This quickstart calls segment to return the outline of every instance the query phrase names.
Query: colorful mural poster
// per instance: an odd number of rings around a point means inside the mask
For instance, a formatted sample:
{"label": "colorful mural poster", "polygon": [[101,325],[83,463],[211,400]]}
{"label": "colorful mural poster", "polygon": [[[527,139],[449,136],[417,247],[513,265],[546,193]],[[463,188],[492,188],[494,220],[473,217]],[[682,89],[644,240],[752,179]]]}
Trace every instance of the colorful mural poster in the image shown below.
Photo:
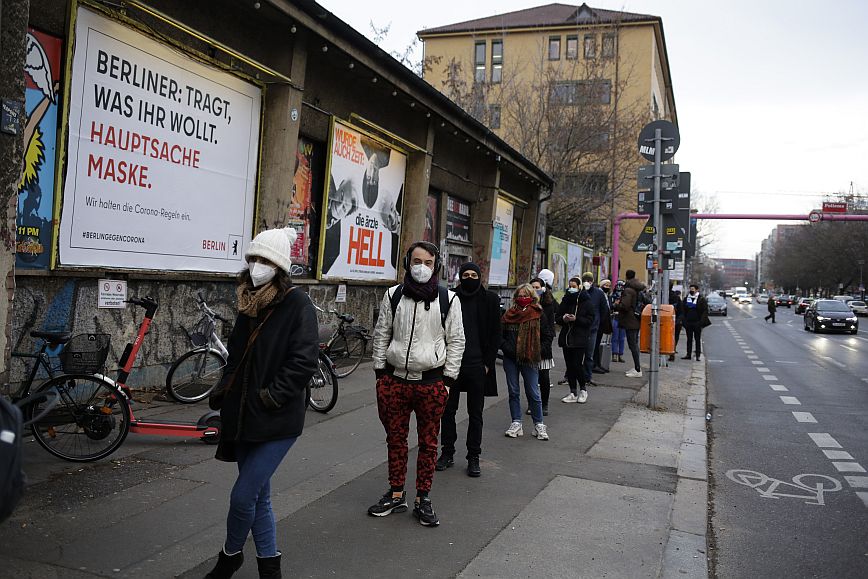
{"label": "colorful mural poster", "polygon": [[314,207],[313,192],[315,188],[316,172],[321,163],[319,159],[322,154],[322,145],[300,136],[298,140],[291,200],[287,215],[287,226],[293,227],[298,233],[297,239],[292,249],[293,276],[303,276],[311,274],[312,264],[311,240],[312,230],[315,225],[317,217]]}
{"label": "colorful mural poster", "polygon": [[62,39],[45,34],[29,28],[26,40],[26,54],[25,69],[26,91],[25,102],[27,118],[25,129],[25,151],[23,171],[18,188],[16,252],[16,268],[33,269],[48,269],[53,237],[52,221],[54,198],[58,100],[60,85]]}

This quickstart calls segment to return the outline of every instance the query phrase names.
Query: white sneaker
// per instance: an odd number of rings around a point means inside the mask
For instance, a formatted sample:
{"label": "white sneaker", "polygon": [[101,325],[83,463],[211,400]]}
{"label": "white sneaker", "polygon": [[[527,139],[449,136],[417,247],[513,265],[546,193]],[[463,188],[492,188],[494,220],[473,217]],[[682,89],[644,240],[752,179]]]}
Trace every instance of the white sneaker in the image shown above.
{"label": "white sneaker", "polygon": [[572,392],[560,400],[564,403],[575,403],[578,401],[578,397],[574,394]]}
{"label": "white sneaker", "polygon": [[547,429],[545,424],[541,423],[535,425],[534,430],[534,435],[537,439],[542,441],[549,440],[549,437],[547,433]]}
{"label": "white sneaker", "polygon": [[642,377],[643,375],[642,371],[636,371],[635,369],[631,369],[624,374],[628,377],[635,378]]}
{"label": "white sneaker", "polygon": [[582,404],[586,403],[588,398],[588,394],[587,390],[580,390],[577,400],[578,403]]}
{"label": "white sneaker", "polygon": [[522,423],[517,421],[511,423],[510,427],[506,430],[505,435],[508,437],[515,438],[523,435],[523,430]]}

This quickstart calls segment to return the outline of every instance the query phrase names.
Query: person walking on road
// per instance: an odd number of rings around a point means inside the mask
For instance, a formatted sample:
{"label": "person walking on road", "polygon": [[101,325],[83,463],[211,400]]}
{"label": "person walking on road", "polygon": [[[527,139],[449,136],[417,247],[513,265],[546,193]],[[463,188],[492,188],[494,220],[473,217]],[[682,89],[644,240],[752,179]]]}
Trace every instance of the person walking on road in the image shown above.
{"label": "person walking on road", "polygon": [[[545,321],[549,324],[550,338],[542,343],[541,360],[539,372],[539,382],[543,416],[547,416],[551,387],[550,370],[555,367],[553,356],[553,345],[555,333],[555,316],[559,305],[552,293],[550,284],[542,277],[550,274],[553,281],[553,273],[549,270],[545,269],[540,271],[539,277],[532,279],[531,284],[539,297],[545,316]],[[530,414],[530,407],[526,413]]]}
{"label": "person walking on road", "polygon": [[538,297],[532,286],[526,283],[519,286],[514,292],[512,306],[503,314],[501,349],[503,353],[503,364],[508,387],[511,423],[504,435],[513,438],[523,435],[519,375],[523,379],[525,392],[529,402],[534,428],[533,435],[539,440],[550,440],[543,419],[539,386],[539,366],[542,359],[542,344],[553,337]]}
{"label": "person walking on road", "polygon": [[438,248],[429,242],[418,241],[410,246],[404,258],[405,275],[403,283],[387,290],[381,303],[373,340],[373,365],[377,379],[376,388],[378,412],[386,433],[390,488],[377,503],[368,509],[368,515],[381,517],[408,510],[404,487],[407,467],[409,422],[411,413],[416,413],[418,444],[416,495],[413,514],[422,526],[436,526],[440,524],[429,496],[435,469],[440,422],[452,387],[459,376],[465,344],[461,302],[453,292],[439,286],[437,275],[442,265]]}
{"label": "person walking on road", "polygon": [[771,319],[771,323],[775,323],[776,308],[777,309],[775,297],[770,295],[767,302],[768,315],[763,318],[768,324],[769,319]]}
{"label": "person walking on road", "polygon": [[695,352],[697,361],[701,360],[701,333],[703,328],[710,324],[707,302],[705,297],[700,295],[698,285],[690,283],[688,295],[684,299],[683,303],[684,313],[684,326],[687,338],[687,354],[682,359],[691,359],[692,346],[695,339]]}
{"label": "person walking on road", "polygon": [[624,362],[623,356],[626,336],[626,331],[620,325],[618,321],[618,313],[614,305],[620,300],[625,284],[624,280],[618,280],[615,285],[615,289],[610,296],[610,309],[612,313],[612,325],[613,329],[612,336],[612,362]]}
{"label": "person walking on road", "polygon": [[306,387],[317,367],[319,347],[317,318],[313,305],[306,294],[293,286],[289,274],[291,267],[291,249],[297,235],[294,228],[264,230],[251,241],[245,258],[250,267],[240,274],[236,292],[239,310],[228,345],[229,356],[222,378],[215,391],[221,393],[210,400],[212,407],[221,411],[221,437],[217,456],[220,460],[238,462],[238,475],[230,493],[226,540],[215,567],[205,578],[228,579],[243,565],[242,550],[248,536],[253,535],[260,578],[281,578],[281,554],[276,545],[276,527],[270,499],[270,479],[303,430],[306,405]]}
{"label": "person walking on road", "polygon": [[600,288],[595,285],[593,273],[589,272],[582,273],[582,287],[590,299],[594,314],[594,319],[588,333],[588,342],[585,355],[584,363],[585,377],[587,383],[593,384],[593,376],[594,362],[597,348],[600,342],[596,339],[599,333],[601,320],[609,314],[608,301],[605,294]]}
{"label": "person walking on road", "polygon": [[636,278],[635,270],[626,270],[625,275],[626,281],[621,298],[616,304],[616,308],[619,314],[618,320],[619,326],[625,329],[626,333],[627,343],[632,355],[634,368],[626,372],[626,377],[643,377],[640,362],[638,338],[640,329],[640,320],[634,311],[639,299],[639,293],[645,291],[646,286]]}
{"label": "person walking on road", "polygon": [[588,338],[593,321],[594,311],[588,292],[581,288],[582,281],[575,277],[569,280],[569,286],[559,306],[556,317],[557,323],[562,326],[558,339],[558,344],[563,350],[563,354],[567,368],[567,378],[569,383],[570,393],[561,400],[565,403],[586,403],[588,398],[586,375],[584,365],[584,359],[590,355],[588,348]]}
{"label": "person walking on road", "polygon": [[500,321],[500,297],[481,285],[480,268],[472,262],[462,264],[459,271],[460,282],[455,292],[460,300],[465,340],[465,345],[459,375],[454,387],[450,391],[448,401],[441,420],[441,454],[436,463],[436,471],[443,471],[454,465],[455,444],[457,439],[455,416],[459,405],[461,392],[466,392],[469,418],[466,443],[467,475],[471,477],[479,477],[481,473],[479,458],[481,451],[484,396],[497,396],[496,368],[495,364],[501,332]]}

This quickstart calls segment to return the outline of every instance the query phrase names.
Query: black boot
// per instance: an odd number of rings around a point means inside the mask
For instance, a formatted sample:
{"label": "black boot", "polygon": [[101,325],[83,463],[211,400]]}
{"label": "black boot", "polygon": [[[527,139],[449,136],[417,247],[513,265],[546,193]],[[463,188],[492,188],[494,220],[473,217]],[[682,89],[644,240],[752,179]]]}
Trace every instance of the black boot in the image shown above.
{"label": "black boot", "polygon": [[476,478],[481,476],[481,472],[479,460],[478,456],[468,456],[467,476]]}
{"label": "black boot", "polygon": [[279,553],[275,556],[271,557],[257,557],[257,562],[260,579],[282,579],[281,568],[281,553]]}
{"label": "black boot", "polygon": [[205,579],[229,579],[243,565],[243,553],[239,552],[233,555],[226,554],[224,550],[221,550],[218,556],[218,561],[214,568],[206,575]]}
{"label": "black boot", "polygon": [[454,465],[454,460],[453,455],[442,452],[440,456],[437,460],[435,464],[435,471],[443,471],[449,468]]}

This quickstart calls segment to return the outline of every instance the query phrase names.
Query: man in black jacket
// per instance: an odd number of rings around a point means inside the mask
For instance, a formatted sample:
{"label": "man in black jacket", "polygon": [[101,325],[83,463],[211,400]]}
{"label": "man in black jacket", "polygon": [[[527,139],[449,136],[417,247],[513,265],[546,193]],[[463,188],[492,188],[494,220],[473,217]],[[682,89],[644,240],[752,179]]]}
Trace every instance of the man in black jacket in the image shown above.
{"label": "man in black jacket", "polygon": [[455,416],[459,405],[461,392],[466,392],[469,420],[466,445],[467,449],[467,476],[478,478],[481,474],[479,459],[482,437],[484,396],[497,396],[496,371],[495,365],[499,338],[501,334],[499,296],[481,285],[480,268],[472,262],[466,262],[459,268],[459,284],[455,291],[461,304],[465,338],[465,346],[458,378],[450,393],[441,421],[441,440],[442,452],[436,464],[436,470],[442,471],[454,465],[455,444],[457,437]]}
{"label": "man in black jacket", "polygon": [[710,324],[708,320],[708,309],[707,302],[704,296],[700,295],[698,285],[690,283],[688,295],[683,299],[684,321],[684,326],[687,337],[687,354],[682,359],[691,359],[692,344],[695,338],[695,352],[697,361],[701,360],[701,336],[702,328]]}

